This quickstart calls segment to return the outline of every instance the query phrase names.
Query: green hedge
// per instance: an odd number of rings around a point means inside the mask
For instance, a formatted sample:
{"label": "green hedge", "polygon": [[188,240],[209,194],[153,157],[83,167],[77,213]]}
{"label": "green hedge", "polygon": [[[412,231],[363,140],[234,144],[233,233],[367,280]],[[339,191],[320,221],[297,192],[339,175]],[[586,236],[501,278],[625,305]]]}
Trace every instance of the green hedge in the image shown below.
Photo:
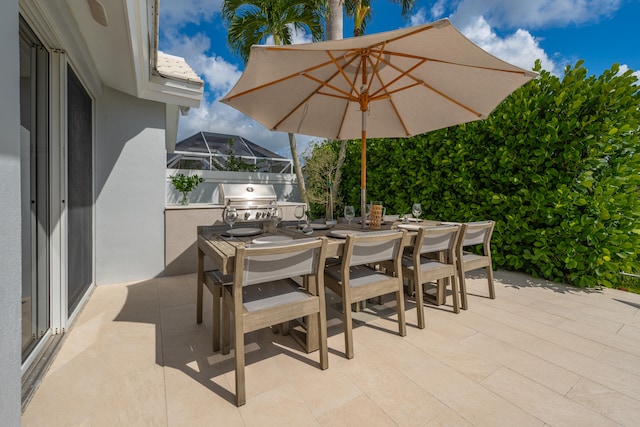
{"label": "green hedge", "polygon": [[[423,217],[455,221],[494,219],[497,226],[492,240],[494,266],[581,286],[619,286],[621,271],[636,273],[639,269],[640,237],[640,135],[640,98],[635,76],[629,71],[621,74],[617,63],[598,77],[589,75],[580,60],[574,67],[567,67],[561,79],[541,69],[539,78],[522,87],[503,102],[488,119],[405,139],[373,139],[368,141],[368,200],[384,200],[389,213],[409,213],[411,204],[420,201],[423,205]],[[350,141],[340,193],[346,203],[359,206],[360,141]]]}

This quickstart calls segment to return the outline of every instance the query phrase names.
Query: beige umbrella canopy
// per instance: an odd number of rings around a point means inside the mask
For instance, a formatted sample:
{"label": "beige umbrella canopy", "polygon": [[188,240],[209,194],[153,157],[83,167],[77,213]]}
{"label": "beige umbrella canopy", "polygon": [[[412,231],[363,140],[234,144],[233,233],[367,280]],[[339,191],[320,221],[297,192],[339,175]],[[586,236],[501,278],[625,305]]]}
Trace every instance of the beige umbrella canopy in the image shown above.
{"label": "beige umbrella canopy", "polygon": [[486,118],[505,97],[537,75],[496,58],[465,38],[446,18],[433,23],[365,36],[332,41],[286,46],[252,46],[247,67],[236,85],[221,101],[252,117],[270,130],[296,133],[333,139],[362,139],[361,205],[364,225],[364,206],[366,202],[366,137],[406,137],[458,124]]}

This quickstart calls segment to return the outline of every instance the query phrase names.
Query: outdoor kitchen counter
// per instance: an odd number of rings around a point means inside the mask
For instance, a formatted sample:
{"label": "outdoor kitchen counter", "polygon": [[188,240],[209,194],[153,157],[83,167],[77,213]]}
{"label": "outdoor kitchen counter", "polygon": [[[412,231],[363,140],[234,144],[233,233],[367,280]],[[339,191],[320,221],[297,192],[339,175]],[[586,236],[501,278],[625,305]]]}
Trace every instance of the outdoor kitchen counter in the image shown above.
{"label": "outdoor kitchen counter", "polygon": [[[222,220],[223,206],[219,204],[204,204],[192,203],[186,206],[180,205],[166,205],[165,210],[165,227],[164,231],[165,241],[165,267],[164,276],[170,276],[193,273],[197,272],[197,227],[203,225],[223,224]],[[278,202],[278,206],[283,207],[284,220],[294,220],[293,212],[296,206],[302,204],[298,202]],[[212,268],[212,263],[208,260],[206,266]],[[238,222],[236,226],[242,226],[243,222]]]}

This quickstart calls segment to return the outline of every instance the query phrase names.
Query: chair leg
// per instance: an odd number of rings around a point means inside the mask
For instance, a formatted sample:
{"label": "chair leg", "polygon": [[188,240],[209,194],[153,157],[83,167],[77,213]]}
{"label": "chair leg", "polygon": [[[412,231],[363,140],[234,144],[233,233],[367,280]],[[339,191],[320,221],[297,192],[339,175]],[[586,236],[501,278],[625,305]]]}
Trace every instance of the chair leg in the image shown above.
{"label": "chair leg", "polygon": [[464,311],[468,309],[468,303],[466,287],[466,282],[463,269],[459,269],[458,274],[458,280],[460,289],[461,301],[461,307]]}
{"label": "chair leg", "polygon": [[454,275],[450,277],[446,280],[451,283],[452,294],[452,298],[453,312],[457,314],[460,312],[459,297],[457,279],[456,275],[454,273]]}
{"label": "chair leg", "polygon": [[[243,406],[246,402],[245,375],[245,360],[244,337],[243,329],[237,320],[234,321],[235,353],[234,357],[235,361],[235,374],[236,396],[236,406]],[[242,313],[234,313],[234,316],[242,316]]]}
{"label": "chair leg", "polygon": [[226,298],[226,294],[222,302],[222,354],[225,355],[230,353],[230,310],[227,305]]}
{"label": "chair leg", "polygon": [[397,311],[399,334],[401,336],[406,336],[406,322],[405,315],[404,298],[404,294],[402,284],[401,288],[395,292],[396,300]]}
{"label": "chair leg", "polygon": [[416,306],[418,322],[418,329],[424,329],[425,327],[424,303],[423,298],[424,300],[423,293],[423,284],[419,281],[415,281],[415,292]]}
{"label": "chair leg", "polygon": [[317,316],[319,345],[320,361],[320,367],[323,371],[328,368],[328,347],[327,338],[326,315],[326,309],[323,307],[321,307]]}
{"label": "chair leg", "polygon": [[197,324],[201,324],[202,322],[203,308],[203,283],[201,279],[200,281],[200,274],[198,275],[197,292]]}
{"label": "chair leg", "polygon": [[407,293],[409,297],[410,297],[414,296],[415,292],[415,285],[413,281],[411,280],[407,280]]}
{"label": "chair leg", "polygon": [[214,352],[220,351],[220,340],[221,318],[222,307],[221,306],[221,298],[222,288],[219,286],[213,286],[213,303],[212,310],[213,314],[212,329],[212,348]]}
{"label": "chair leg", "polygon": [[493,273],[492,266],[490,265],[486,267],[489,289],[489,294],[491,299],[495,299],[495,291]]}
{"label": "chair leg", "polygon": [[447,279],[437,279],[436,281],[437,285],[436,290],[437,290],[436,295],[436,305],[442,305],[446,303],[446,297]]}
{"label": "chair leg", "polygon": [[204,260],[204,255],[202,251],[198,248],[198,257],[197,290],[197,324],[202,323],[203,301],[203,290],[204,276],[203,272]]}
{"label": "chair leg", "polygon": [[284,322],[278,325],[276,325],[275,330],[279,331],[282,336],[285,336],[290,334],[290,321],[286,321],[288,322]]}
{"label": "chair leg", "polygon": [[343,318],[345,338],[345,355],[347,359],[352,359],[354,356],[353,342],[352,321],[352,317],[351,310],[348,309],[351,305],[351,303],[345,301],[343,296],[343,306],[347,308],[347,309],[343,310]]}

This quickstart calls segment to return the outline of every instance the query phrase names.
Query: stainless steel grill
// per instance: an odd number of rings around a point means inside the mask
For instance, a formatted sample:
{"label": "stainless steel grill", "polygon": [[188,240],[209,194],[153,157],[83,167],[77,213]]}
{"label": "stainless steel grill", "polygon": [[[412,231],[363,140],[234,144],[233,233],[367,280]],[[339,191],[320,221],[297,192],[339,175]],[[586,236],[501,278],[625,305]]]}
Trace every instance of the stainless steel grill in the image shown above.
{"label": "stainless steel grill", "polygon": [[238,212],[238,221],[262,221],[271,217],[277,205],[277,196],[274,187],[269,184],[219,184],[219,203],[225,207],[235,207]]}

